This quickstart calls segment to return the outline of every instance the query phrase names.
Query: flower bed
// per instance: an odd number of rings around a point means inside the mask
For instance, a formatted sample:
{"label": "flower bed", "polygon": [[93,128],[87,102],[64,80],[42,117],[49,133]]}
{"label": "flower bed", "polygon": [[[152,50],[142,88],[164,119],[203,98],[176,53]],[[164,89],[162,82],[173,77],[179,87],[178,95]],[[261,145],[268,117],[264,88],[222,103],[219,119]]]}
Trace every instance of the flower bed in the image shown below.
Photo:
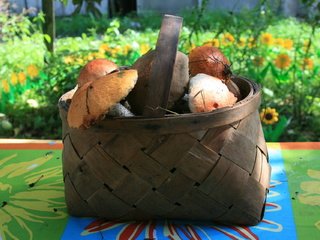
{"label": "flower bed", "polygon": [[[261,84],[264,92],[261,110],[271,108],[277,113],[277,117],[273,117],[271,121],[265,121],[267,114],[261,114],[267,141],[319,141],[320,89],[319,65],[320,45],[316,40],[319,36],[319,28],[295,19],[282,19],[270,14],[259,12],[243,13],[237,15],[217,14],[207,14],[196,23],[196,16],[186,13],[184,26],[180,35],[179,50],[187,54],[195,46],[206,44],[219,47],[231,61],[233,73],[250,78]],[[0,109],[0,134],[5,137],[52,138],[57,139],[61,137],[60,121],[58,117],[56,104],[60,95],[74,87],[79,70],[86,62],[95,58],[106,58],[115,62],[119,65],[132,65],[137,58],[148,51],[155,43],[159,32],[153,29],[154,25],[160,26],[160,17],[150,17],[111,19],[103,32],[93,29],[77,37],[63,37],[56,39],[54,56],[47,52],[43,43],[43,36],[37,24],[42,20],[41,14],[32,20],[24,16],[17,20],[21,25],[4,25],[1,31],[0,52],[1,56],[0,63],[0,94],[1,98]],[[6,23],[8,19],[1,15],[0,24]]]}

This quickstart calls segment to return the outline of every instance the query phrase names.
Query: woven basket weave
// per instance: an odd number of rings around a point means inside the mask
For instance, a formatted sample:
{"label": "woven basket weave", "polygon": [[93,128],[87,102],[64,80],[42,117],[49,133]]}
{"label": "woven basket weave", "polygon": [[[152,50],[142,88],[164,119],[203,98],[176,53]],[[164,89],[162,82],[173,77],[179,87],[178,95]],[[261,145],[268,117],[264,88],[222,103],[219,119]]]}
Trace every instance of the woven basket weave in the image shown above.
{"label": "woven basket weave", "polygon": [[[59,107],[63,130],[63,173],[65,185],[65,197],[69,213],[74,216],[101,217],[109,219],[136,220],[144,220],[164,218],[169,219],[208,220],[226,224],[255,225],[260,222],[263,216],[265,203],[269,185],[270,171],[267,149],[258,113],[261,97],[260,88],[253,81],[235,76],[233,80],[240,90],[243,99],[231,107],[223,108],[207,113],[155,116],[146,115],[138,117],[105,119],[86,130],[70,128],[67,121],[68,106],[70,102],[70,93],[64,94],[59,101]],[[158,64],[166,64],[161,58],[170,55],[175,58],[176,48],[165,53],[168,41],[160,42],[165,50],[160,52]],[[162,72],[155,72],[154,79],[165,76]],[[172,34],[172,23],[170,27],[165,36]],[[171,63],[168,72],[172,71]],[[171,78],[169,73],[166,78]]]}
{"label": "woven basket weave", "polygon": [[255,84],[244,78],[233,79],[246,97],[232,108],[221,109],[210,113],[188,114],[158,118],[107,119],[87,130],[69,129],[66,118],[67,114],[65,99],[60,100],[60,114],[63,126],[63,173],[65,184],[65,195],[69,213],[76,216],[87,216],[104,217],[110,219],[135,219],[140,220],[160,218],[210,220],[226,224],[236,224],[255,225],[262,219],[266,195],[269,186],[270,168],[267,150],[259,118],[260,90]]}

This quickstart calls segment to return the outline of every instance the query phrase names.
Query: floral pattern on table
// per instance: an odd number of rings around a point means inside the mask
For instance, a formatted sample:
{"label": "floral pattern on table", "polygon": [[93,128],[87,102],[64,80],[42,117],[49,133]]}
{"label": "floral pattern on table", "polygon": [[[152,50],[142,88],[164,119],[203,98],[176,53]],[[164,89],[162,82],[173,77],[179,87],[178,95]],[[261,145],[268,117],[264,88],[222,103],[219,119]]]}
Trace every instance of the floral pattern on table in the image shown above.
{"label": "floral pattern on table", "polygon": [[50,221],[58,221],[62,219],[66,219],[67,215],[65,211],[64,190],[61,169],[61,165],[55,164],[56,165],[48,164],[53,161],[54,152],[48,152],[42,156],[26,161],[20,161],[22,156],[16,153],[0,158],[0,239],[35,239],[35,233],[32,229],[35,224],[41,224],[48,225]]}

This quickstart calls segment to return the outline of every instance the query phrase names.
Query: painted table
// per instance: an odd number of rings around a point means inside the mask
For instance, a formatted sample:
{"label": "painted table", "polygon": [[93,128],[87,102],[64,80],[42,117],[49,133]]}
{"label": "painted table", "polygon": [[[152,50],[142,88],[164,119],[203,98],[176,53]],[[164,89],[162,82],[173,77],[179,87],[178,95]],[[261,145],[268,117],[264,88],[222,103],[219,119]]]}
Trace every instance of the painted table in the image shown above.
{"label": "painted table", "polygon": [[0,139],[0,239],[108,239],[213,239],[320,239],[320,142],[314,143],[269,143],[268,148],[272,167],[271,186],[266,205],[266,211],[263,221],[256,226],[251,227],[237,226],[228,227],[216,225],[210,222],[161,221],[135,222],[108,221],[101,219],[72,217],[67,214],[64,199],[64,189],[61,165],[62,143],[58,141],[14,140]]}

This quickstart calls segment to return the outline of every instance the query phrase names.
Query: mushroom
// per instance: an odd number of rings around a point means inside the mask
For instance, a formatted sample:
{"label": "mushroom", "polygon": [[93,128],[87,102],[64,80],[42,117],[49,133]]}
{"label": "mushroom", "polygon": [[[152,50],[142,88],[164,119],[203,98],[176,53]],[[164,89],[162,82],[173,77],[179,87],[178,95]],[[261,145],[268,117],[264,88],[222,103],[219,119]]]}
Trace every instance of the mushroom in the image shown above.
{"label": "mushroom", "polygon": [[69,108],[70,104],[74,94],[76,91],[78,87],[77,85],[76,87],[70,90],[61,96],[59,100],[59,106],[66,110]]}
{"label": "mushroom", "polygon": [[116,70],[118,67],[115,63],[109,60],[105,59],[95,59],[93,60],[88,62],[81,70],[77,79],[78,86],[80,87],[86,83],[94,80],[106,75],[111,72]]}
{"label": "mushroom", "polygon": [[[148,83],[150,78],[151,72],[151,68],[155,55],[155,50],[151,50],[141,57],[133,64],[132,68],[137,69],[139,77],[136,85],[133,89],[128,96],[128,101],[132,109],[135,114],[142,114],[146,104],[146,100],[148,89]],[[184,53],[178,51],[176,55],[169,96],[168,103],[167,107],[170,109],[179,98],[183,97],[187,87],[189,81],[188,58]]]}
{"label": "mushroom", "polygon": [[128,94],[133,88],[136,83],[138,76],[136,70],[130,69],[132,70],[121,70],[101,77],[86,83],[77,89],[73,97],[70,105],[67,119],[70,127],[77,128],[87,128],[93,125],[97,121],[104,118],[108,111],[128,95]]}
{"label": "mushroom", "polygon": [[84,116],[87,116],[88,112],[87,105],[87,90],[92,81],[90,81],[79,87],[77,89],[73,95],[68,111],[67,119],[69,126],[75,128],[79,128],[84,125]]}
{"label": "mushroom", "polygon": [[189,55],[189,63],[190,75],[193,76],[197,75],[199,73],[204,73],[220,79],[226,82],[230,81],[230,78],[232,74],[229,61],[225,55],[217,48],[212,46],[204,45],[192,49]]}
{"label": "mushroom", "polygon": [[225,107],[234,105],[237,101],[237,99],[232,92],[230,92],[228,88],[221,79],[216,78],[206,74],[200,73],[190,79],[190,83],[188,100],[190,111],[194,113],[201,112],[209,112],[219,108]]}

